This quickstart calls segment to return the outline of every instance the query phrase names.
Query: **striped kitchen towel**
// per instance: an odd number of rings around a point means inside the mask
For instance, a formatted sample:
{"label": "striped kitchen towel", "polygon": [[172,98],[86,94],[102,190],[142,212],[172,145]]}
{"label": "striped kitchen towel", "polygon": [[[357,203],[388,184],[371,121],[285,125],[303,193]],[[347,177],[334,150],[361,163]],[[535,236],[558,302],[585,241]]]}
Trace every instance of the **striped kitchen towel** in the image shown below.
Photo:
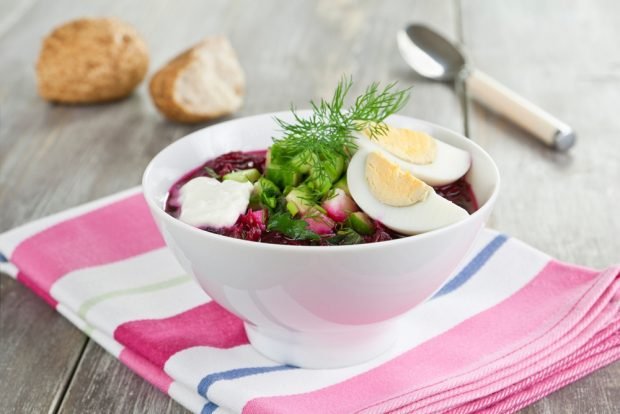
{"label": "striped kitchen towel", "polygon": [[561,263],[517,240],[487,229],[481,233],[472,251],[449,282],[433,297],[404,316],[401,339],[389,352],[372,361],[357,366],[328,370],[308,370],[275,363],[257,353],[248,343],[241,321],[213,302],[179,266],[159,235],[138,188],[28,224],[0,235],[1,269],[21,281],[127,366],[192,411],[206,413],[348,413],[512,412],[591,372],[620,358],[620,266],[598,271]]}

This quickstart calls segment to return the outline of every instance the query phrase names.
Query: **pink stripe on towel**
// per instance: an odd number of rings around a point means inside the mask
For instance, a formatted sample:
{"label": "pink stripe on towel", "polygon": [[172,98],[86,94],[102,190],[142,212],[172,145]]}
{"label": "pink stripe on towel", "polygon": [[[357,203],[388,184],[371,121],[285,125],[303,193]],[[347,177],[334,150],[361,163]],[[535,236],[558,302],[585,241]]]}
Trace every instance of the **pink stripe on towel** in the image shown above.
{"label": "pink stripe on towel", "polygon": [[227,311],[215,302],[209,302],[172,317],[161,319],[143,320],[128,322],[119,326],[114,333],[114,339],[129,348],[138,352],[158,367],[163,367],[166,361],[177,352],[195,346],[209,346],[217,348],[228,348],[248,343],[242,321],[237,317]]}
{"label": "pink stripe on towel", "polygon": [[463,404],[449,411],[452,414],[462,414],[477,413],[484,409],[505,405],[509,401],[525,400],[532,396],[538,396],[535,400],[543,397],[558,388],[545,388],[545,394],[540,384],[559,383],[558,378],[568,376],[573,377],[586,375],[594,370],[592,363],[593,359],[606,361],[620,350],[620,334],[618,330],[620,326],[620,321],[616,321],[598,333],[586,344],[576,352],[566,357],[554,364],[535,374],[528,377],[521,381],[494,393]]}
{"label": "pink stripe on towel", "polygon": [[580,299],[580,303],[572,309],[570,314],[549,330],[541,333],[540,337],[523,347],[518,343],[514,343],[512,352],[506,353],[504,357],[480,370],[443,383],[442,387],[428,387],[412,396],[402,397],[391,401],[391,405],[404,405],[416,412],[425,413],[442,411],[496,392],[502,389],[508,389],[514,384],[537,375],[545,366],[552,366],[572,355],[576,355],[588,347],[592,338],[600,334],[601,330],[617,317],[620,303],[616,300],[620,281],[615,278],[619,270],[609,269],[596,277],[606,281],[615,280],[601,295],[601,287],[594,283],[592,289]]}
{"label": "pink stripe on towel", "polygon": [[[506,355],[505,349],[516,350],[519,343],[526,345],[560,322],[572,326],[584,315],[592,304],[582,304],[583,309],[574,309],[576,303],[588,293],[596,283],[600,283],[602,278],[596,278],[597,272],[551,261],[530,283],[505,301],[465,321],[449,331],[376,368],[342,383],[313,392],[291,396],[258,398],[251,401],[244,407],[243,413],[289,412],[306,413],[322,412],[329,413],[336,409],[346,412],[353,412],[374,406],[436,384],[440,384],[449,380]],[[592,295],[592,301],[596,300],[602,292]],[[397,409],[399,404],[392,408]]]}
{"label": "pink stripe on towel", "polygon": [[38,290],[48,293],[54,282],[71,271],[88,267],[107,264],[132,257],[163,246],[164,242],[152,218],[142,194],[137,194],[130,197],[69,220],[57,224],[21,242],[14,251],[10,260],[24,275],[36,275]]}
{"label": "pink stripe on towel", "polygon": [[513,413],[527,406],[557,390],[619,359],[620,357],[620,348],[617,346],[613,348],[591,356],[582,362],[577,366],[568,368],[560,371],[540,382],[518,393],[512,395],[506,399],[484,410],[476,411],[476,413],[492,414],[505,413]]}

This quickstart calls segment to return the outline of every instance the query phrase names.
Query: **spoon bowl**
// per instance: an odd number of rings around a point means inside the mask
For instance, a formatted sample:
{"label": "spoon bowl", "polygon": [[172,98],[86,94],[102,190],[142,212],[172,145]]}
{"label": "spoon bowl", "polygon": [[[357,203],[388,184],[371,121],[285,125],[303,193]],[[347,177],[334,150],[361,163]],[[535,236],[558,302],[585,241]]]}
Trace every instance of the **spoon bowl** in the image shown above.
{"label": "spoon bowl", "polygon": [[410,24],[398,32],[397,41],[400,52],[403,58],[413,70],[423,77],[438,81],[454,81],[465,84],[467,93],[474,100],[515,123],[530,133],[546,145],[559,151],[566,151],[574,145],[576,138],[575,134],[571,127],[517,94],[482,72],[473,68],[467,61],[463,52],[443,36],[427,26],[416,24]]}
{"label": "spoon bowl", "polygon": [[397,36],[398,47],[403,58],[417,73],[426,78],[434,80],[445,81],[450,81],[454,80],[466,64],[465,56],[453,44],[433,30],[423,25],[412,24],[401,30]]}

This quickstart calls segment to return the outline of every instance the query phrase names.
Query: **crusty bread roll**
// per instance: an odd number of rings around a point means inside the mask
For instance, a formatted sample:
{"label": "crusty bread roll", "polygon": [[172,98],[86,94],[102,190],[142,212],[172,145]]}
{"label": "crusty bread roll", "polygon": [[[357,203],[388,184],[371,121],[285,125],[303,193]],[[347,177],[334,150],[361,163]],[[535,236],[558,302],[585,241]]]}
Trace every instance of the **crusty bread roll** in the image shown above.
{"label": "crusty bread roll", "polygon": [[174,121],[191,123],[206,121],[233,113],[242,106],[245,84],[245,79],[243,71],[232,47],[227,38],[218,36],[207,38],[195,46],[173,59],[153,76],[150,82],[150,92],[155,105],[163,115]]}
{"label": "crusty bread roll", "polygon": [[119,99],[129,95],[145,76],[148,66],[148,53],[146,45],[133,27],[116,19],[108,18],[81,18],[67,23],[57,28],[45,38],[36,67],[39,93],[43,98],[51,101],[67,103],[93,103]]}

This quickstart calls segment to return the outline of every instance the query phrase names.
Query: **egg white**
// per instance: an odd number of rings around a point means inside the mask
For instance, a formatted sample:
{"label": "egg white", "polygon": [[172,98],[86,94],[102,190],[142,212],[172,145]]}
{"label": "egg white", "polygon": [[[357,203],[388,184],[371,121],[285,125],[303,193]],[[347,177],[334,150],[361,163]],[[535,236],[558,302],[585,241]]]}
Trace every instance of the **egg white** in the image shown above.
{"label": "egg white", "polygon": [[412,175],[432,186],[439,186],[451,183],[462,177],[469,169],[471,165],[471,155],[466,151],[455,147],[435,138],[436,146],[436,159],[431,163],[422,165],[411,163],[396,156],[378,144],[376,141],[361,134],[356,134],[356,142],[360,149],[373,150],[382,152],[389,160],[399,165],[403,170],[411,172]]}
{"label": "egg white", "polygon": [[[374,147],[363,145],[352,158],[348,167],[347,174],[348,187],[351,195],[360,208],[372,218],[379,221],[392,230],[408,235],[412,235],[422,233],[443,227],[459,221],[465,218],[469,215],[467,211],[448,200],[438,195],[432,190],[426,199],[410,206],[400,207],[394,207],[382,203],[373,196],[366,179],[365,171],[368,154],[373,151],[380,151],[387,156],[392,155],[378,146]],[[398,165],[409,164],[402,161]]]}

